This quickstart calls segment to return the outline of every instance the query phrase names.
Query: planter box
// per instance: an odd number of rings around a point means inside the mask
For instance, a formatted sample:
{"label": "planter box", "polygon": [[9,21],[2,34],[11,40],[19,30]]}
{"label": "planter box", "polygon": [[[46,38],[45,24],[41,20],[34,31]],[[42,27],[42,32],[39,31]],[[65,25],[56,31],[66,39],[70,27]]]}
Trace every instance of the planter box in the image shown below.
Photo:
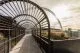
{"label": "planter box", "polygon": [[80,53],[80,39],[72,39],[70,40],[54,40],[53,43],[53,51],[57,53],[59,52],[64,53]]}

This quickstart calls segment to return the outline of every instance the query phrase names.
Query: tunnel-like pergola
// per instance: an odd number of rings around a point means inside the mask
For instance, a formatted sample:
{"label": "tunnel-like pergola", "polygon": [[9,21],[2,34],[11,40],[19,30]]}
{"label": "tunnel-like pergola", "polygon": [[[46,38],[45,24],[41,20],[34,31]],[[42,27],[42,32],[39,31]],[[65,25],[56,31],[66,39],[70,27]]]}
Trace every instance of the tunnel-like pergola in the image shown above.
{"label": "tunnel-like pergola", "polygon": [[[3,0],[1,1],[0,2],[0,16],[1,14],[3,18],[7,20],[6,16],[7,17],[10,17],[11,21],[11,23],[8,19],[9,23],[5,23],[3,24],[7,24],[6,25],[10,23],[10,26],[4,26],[7,27],[7,32],[8,30],[9,35],[7,35],[8,41],[8,48],[7,53],[9,53],[10,48],[10,44],[12,41],[11,37],[12,38],[15,40],[16,43],[18,38],[19,37],[20,40],[21,38],[22,37],[23,37],[26,29],[27,28],[29,27],[24,26],[28,24],[29,25],[32,32],[33,37],[35,37],[35,38],[40,45],[40,47],[43,47],[47,52],[48,50],[48,53],[50,52],[50,23],[48,18],[46,14],[42,8],[40,6],[33,2],[29,0]],[[47,33],[46,31],[47,35],[45,36],[43,36],[43,31],[45,31],[46,29]],[[47,45],[46,45],[42,43],[47,43]],[[45,49],[45,47],[48,47],[48,49]],[[16,33],[17,29],[19,32]],[[5,30],[3,27],[3,32]],[[19,35],[17,34],[21,35],[21,36],[17,36]],[[14,30],[9,30],[12,29]],[[14,35],[12,34],[15,33]],[[4,22],[4,20],[2,21]],[[3,17],[4,16],[6,17]]]}
{"label": "tunnel-like pergola", "polygon": [[[42,53],[73,53],[72,51],[79,53],[80,53],[80,50],[77,49],[80,49],[80,47],[77,47],[75,46],[80,44],[79,40],[80,42],[80,38],[76,40],[77,39],[67,39],[71,37],[69,37],[65,38],[65,41],[64,38],[65,34],[64,33],[66,31],[63,31],[62,24],[55,14],[54,12],[47,8],[43,7],[40,6],[33,2],[29,0],[1,0],[0,3],[0,35],[3,35],[0,39],[0,53],[9,53],[16,44],[21,40],[22,40],[22,38],[26,36],[26,30],[32,30],[30,31],[31,33],[31,34],[37,43],[39,47],[40,48]],[[50,21],[47,15],[46,11],[47,11],[55,17],[60,27],[59,29],[55,29],[54,27],[54,29],[50,28]],[[58,33],[54,32],[56,33],[53,32],[57,30],[59,32],[63,33],[61,34],[60,35],[60,37],[58,37],[59,35]],[[59,38],[61,39],[59,40],[55,40],[55,36],[57,39],[57,37]],[[72,32],[70,28],[69,31],[70,32]],[[58,34],[58,36],[56,36],[56,34]],[[1,38],[2,38],[4,39],[1,40]],[[32,41],[31,44],[33,44]]]}

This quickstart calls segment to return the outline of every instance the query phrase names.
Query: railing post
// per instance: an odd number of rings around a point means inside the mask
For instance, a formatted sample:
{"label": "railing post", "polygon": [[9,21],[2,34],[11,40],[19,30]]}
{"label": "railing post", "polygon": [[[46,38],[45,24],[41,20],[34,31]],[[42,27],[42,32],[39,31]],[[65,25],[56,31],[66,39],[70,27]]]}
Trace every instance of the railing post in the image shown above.
{"label": "railing post", "polygon": [[[15,29],[15,38],[16,36],[16,27]],[[16,37],[15,39],[15,46],[16,44]]]}
{"label": "railing post", "polygon": [[4,42],[4,53],[5,53],[5,39],[3,40]]}
{"label": "railing post", "polygon": [[10,49],[10,29],[9,27],[8,34],[8,48],[7,53],[9,53]]}

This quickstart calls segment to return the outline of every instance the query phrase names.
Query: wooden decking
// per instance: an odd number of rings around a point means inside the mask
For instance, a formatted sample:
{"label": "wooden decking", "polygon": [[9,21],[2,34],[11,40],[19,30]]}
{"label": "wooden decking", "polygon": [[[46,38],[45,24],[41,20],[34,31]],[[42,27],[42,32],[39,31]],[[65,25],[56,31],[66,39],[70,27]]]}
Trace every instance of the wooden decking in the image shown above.
{"label": "wooden decking", "polygon": [[21,40],[12,50],[12,51],[9,52],[11,53],[42,53],[40,49],[34,39],[31,35],[32,34],[26,34]]}

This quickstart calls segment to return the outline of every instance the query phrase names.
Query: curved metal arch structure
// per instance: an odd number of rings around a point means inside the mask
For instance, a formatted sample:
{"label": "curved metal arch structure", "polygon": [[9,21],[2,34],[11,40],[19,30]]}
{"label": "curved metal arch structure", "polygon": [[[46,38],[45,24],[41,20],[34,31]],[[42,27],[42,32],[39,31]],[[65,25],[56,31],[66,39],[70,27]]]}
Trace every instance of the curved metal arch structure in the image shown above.
{"label": "curved metal arch structure", "polygon": [[[25,28],[20,25],[19,24],[24,21],[26,21],[26,20],[20,20],[20,19],[25,17],[26,15],[26,18],[30,18],[31,16],[31,20],[33,21],[27,20],[27,21],[30,21],[29,25],[32,21],[32,23],[34,23],[34,24],[37,28],[38,32],[39,30],[39,35],[35,30],[37,29],[33,27],[32,30],[32,34],[38,42],[39,44],[40,42],[41,47],[42,47],[47,51],[49,52],[47,53],[50,53],[50,48],[49,48],[46,50],[45,46],[50,47],[50,42],[51,44],[50,37],[50,23],[48,18],[45,12],[40,6],[33,2],[29,0],[3,0],[1,1],[0,2],[0,14],[4,15],[5,16],[11,17],[12,21],[12,23],[11,21],[12,25],[16,25],[14,24],[17,23],[16,27],[12,29],[18,30],[17,29],[21,29],[22,30],[23,28],[23,32],[25,32]],[[46,31],[47,33],[46,37],[42,35],[44,34],[41,32]],[[33,8],[31,9],[29,11],[29,8]],[[8,53],[9,51],[9,47],[8,48]],[[37,36],[38,39],[36,39]],[[28,15],[29,17],[27,17]],[[19,31],[20,34],[20,30]],[[9,44],[7,45],[9,46]],[[34,21],[35,20],[37,21]]]}
{"label": "curved metal arch structure", "polygon": [[[40,31],[40,35],[38,36],[41,36],[41,24],[40,23],[42,20],[40,22],[34,17],[30,15],[26,14],[23,14],[19,15],[13,18],[13,21],[21,16],[29,16],[35,19],[37,23],[37,24],[34,25],[38,25],[39,23]],[[24,20],[22,20],[18,22],[16,26],[20,24],[21,22],[26,21],[31,21],[26,19]],[[31,22],[33,22],[32,20]]]}
{"label": "curved metal arch structure", "polygon": [[[34,26],[32,23],[26,22],[25,23],[21,25],[21,26],[25,28],[26,27],[24,26],[29,26],[30,30],[32,27],[30,26]],[[29,25],[30,24],[32,25]],[[29,27],[27,27],[27,28],[28,28]]]}
{"label": "curved metal arch structure", "polygon": [[[35,3],[29,0],[26,1],[24,0],[24,1],[21,1],[21,0],[6,0],[6,1],[2,1],[2,2],[0,2],[2,8],[4,8],[8,13],[6,14],[11,15],[11,17],[13,17],[13,20],[18,17],[17,17],[22,16],[25,14],[25,15],[30,16],[36,18],[37,21],[39,22],[40,25],[42,21],[46,20],[46,22],[48,22],[48,24],[47,25],[49,26],[47,27],[48,29],[47,30],[48,30],[48,33],[49,35],[48,36],[50,40],[50,23],[49,23],[49,20],[45,12],[44,11],[41,7],[34,3]],[[34,7],[32,8],[32,11],[30,10],[31,12],[28,12],[29,11],[28,8],[30,8],[30,7]],[[16,3],[17,6],[16,7],[14,3]],[[18,14],[16,12],[21,12]],[[5,11],[3,9],[0,10]],[[7,8],[5,8],[5,5]],[[14,13],[13,10],[15,10]],[[15,7],[15,9],[13,7]],[[17,9],[19,9],[18,11]],[[22,12],[24,12],[23,14]],[[22,3],[24,3],[22,4]],[[10,5],[8,6],[8,5]],[[22,6],[24,6],[22,7]],[[25,7],[23,8],[23,7]],[[11,10],[9,11],[9,10]],[[31,12],[33,12],[31,13]],[[32,14],[32,13],[34,13]],[[34,15],[34,14],[36,14]],[[13,4],[13,5],[12,4]],[[7,9],[8,8],[8,9]],[[12,8],[12,9],[11,8]],[[16,9],[16,10],[15,10]],[[17,10],[17,11],[16,11]],[[39,19],[39,20],[38,20]]]}
{"label": "curved metal arch structure", "polygon": [[[15,19],[20,17],[21,16],[30,16],[34,18],[41,28],[41,25],[38,20],[34,17],[30,15],[26,14],[21,14],[23,15],[19,15],[13,18],[13,23]],[[28,20],[27,21],[30,19],[27,20],[27,19],[23,20],[22,20],[18,22],[16,26],[19,25],[20,22]],[[29,20],[32,22],[34,21]]]}
{"label": "curved metal arch structure", "polygon": [[43,9],[49,12],[54,16],[55,16],[55,17],[57,20],[62,30],[63,30],[62,25],[60,21],[57,17],[55,13],[51,10],[47,8],[43,7],[42,6]]}
{"label": "curved metal arch structure", "polygon": [[[30,27],[30,29],[35,28],[36,31],[38,31],[38,27],[33,24],[34,23],[28,22],[27,21],[21,24],[21,26],[25,28],[25,24],[27,27],[27,23],[29,27],[29,24],[31,24]],[[31,26],[32,26],[32,27],[31,28]]]}
{"label": "curved metal arch structure", "polygon": [[28,16],[33,17],[39,24],[39,22],[34,16],[26,14],[20,14],[22,15],[17,15],[17,16],[13,18],[13,21],[17,18],[21,16]]}
{"label": "curved metal arch structure", "polygon": [[22,20],[18,22],[16,26],[20,24],[21,22],[25,21],[29,21],[35,24],[36,25],[38,24],[33,21],[28,19],[24,19],[26,20]]}
{"label": "curved metal arch structure", "polygon": [[[35,28],[35,30],[37,30],[38,31],[38,28],[42,27],[39,25],[39,27],[37,27],[38,26],[38,23],[36,23],[33,21],[28,19],[22,20],[18,22],[16,26],[20,24],[20,26],[21,26],[27,23],[29,24],[32,23],[33,26],[32,28]],[[19,23],[23,22],[22,24]],[[26,21],[25,23],[24,21]],[[41,32],[41,29],[40,32]],[[28,22],[29,21],[29,22]],[[36,27],[36,28],[35,27]]]}
{"label": "curved metal arch structure", "polygon": [[22,26],[26,24],[31,24],[32,26],[36,26],[29,22],[25,22],[20,25]]}
{"label": "curved metal arch structure", "polygon": [[[32,24],[34,29],[35,25],[37,29],[37,24],[31,20],[27,19],[23,20],[22,20],[19,22],[18,22],[16,26],[20,24],[21,26],[27,23],[29,23],[29,24],[32,23],[31,26]],[[23,22],[24,23],[21,24],[19,23]],[[27,21],[25,22],[22,21]],[[28,22],[28,21],[29,21],[30,22]]]}
{"label": "curved metal arch structure", "polygon": [[38,27],[37,26],[32,23],[34,22],[30,23],[32,22],[27,22],[27,21],[23,23],[22,22],[21,26],[28,24],[31,24],[33,27],[30,28],[35,28],[35,29],[38,33]]}

